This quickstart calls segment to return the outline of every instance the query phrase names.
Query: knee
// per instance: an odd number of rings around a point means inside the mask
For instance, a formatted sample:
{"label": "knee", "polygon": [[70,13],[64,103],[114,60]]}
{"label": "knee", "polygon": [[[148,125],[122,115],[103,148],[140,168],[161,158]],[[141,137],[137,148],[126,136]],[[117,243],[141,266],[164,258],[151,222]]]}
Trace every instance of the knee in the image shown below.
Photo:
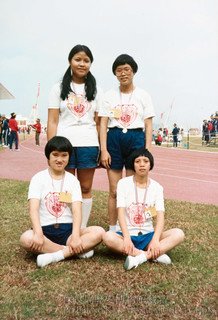
{"label": "knee", "polygon": [[185,234],[184,234],[183,230],[179,229],[180,228],[175,228],[174,231],[174,235],[176,238],[178,242],[179,243],[183,242],[185,238]]}
{"label": "knee", "polygon": [[32,241],[32,232],[33,231],[29,230],[25,232],[21,235],[20,240],[20,245],[25,249],[29,249],[31,247]]}
{"label": "knee", "polygon": [[85,196],[83,195],[90,195],[91,191],[91,189],[85,186],[82,186],[81,184],[81,189],[83,197]]}
{"label": "knee", "polygon": [[116,190],[112,190],[112,188],[109,192],[110,199],[111,198],[114,200],[116,200],[117,196]]}
{"label": "knee", "polygon": [[95,231],[98,236],[102,242],[104,236],[106,232],[105,231],[102,227],[98,226],[96,227],[96,231]]}
{"label": "knee", "polygon": [[105,232],[103,237],[103,241],[106,246],[111,247],[114,240],[114,232],[110,231],[106,231],[108,232]]}
{"label": "knee", "polygon": [[105,233],[105,231],[102,227],[98,226],[90,226],[92,227],[88,227],[87,229],[89,228],[92,233],[99,241],[100,242],[102,241]]}

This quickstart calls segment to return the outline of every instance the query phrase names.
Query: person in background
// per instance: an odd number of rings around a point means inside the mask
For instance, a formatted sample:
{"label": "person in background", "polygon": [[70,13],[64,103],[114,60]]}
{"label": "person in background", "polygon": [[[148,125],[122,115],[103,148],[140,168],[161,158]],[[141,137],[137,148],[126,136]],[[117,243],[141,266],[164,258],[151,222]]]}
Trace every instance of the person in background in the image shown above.
{"label": "person in background", "polygon": [[68,58],[69,66],[65,73],[61,83],[57,83],[51,90],[49,100],[47,130],[47,136],[48,140],[56,135],[60,135],[69,139],[74,148],[71,158],[66,170],[74,174],[76,174],[81,186],[83,201],[82,208],[83,216],[82,227],[86,227],[91,212],[92,204],[92,196],[91,192],[94,174],[96,167],[98,167],[99,151],[98,129],[99,125],[98,111],[102,100],[102,95],[100,90],[96,85],[96,81],[90,70],[93,61],[93,57],[92,53],[88,47],[84,45],[76,45],[70,52]]}
{"label": "person in background", "polygon": [[174,123],[174,127],[172,131],[173,139],[173,147],[177,147],[178,145],[178,139],[179,129],[176,124],[177,123]]}
{"label": "person in background", "polygon": [[161,145],[163,141],[163,133],[162,128],[159,128],[158,133],[157,131],[157,135],[155,139],[155,145],[157,145],[161,146]]}
{"label": "person in background", "polygon": [[33,125],[30,126],[33,127],[35,130],[35,142],[38,147],[40,145],[40,141],[39,139],[41,131],[41,125],[40,120],[38,117],[36,120],[36,123]]}
{"label": "person in background", "polygon": [[13,113],[11,113],[11,118],[9,120],[10,137],[9,146],[11,152],[12,150],[13,142],[15,142],[15,151],[20,151],[20,149],[18,147],[18,140],[19,142],[18,135],[19,130],[18,126],[18,122],[16,120],[16,115],[13,111]]}
{"label": "person in background", "polygon": [[109,226],[110,230],[116,231],[117,216],[116,203],[116,190],[118,181],[122,178],[123,167],[125,167],[127,176],[134,174],[128,165],[128,158],[133,151],[141,147],[151,149],[153,125],[152,120],[155,115],[151,98],[149,94],[144,90],[134,85],[134,76],[138,70],[138,66],[134,59],[127,54],[122,54],[115,59],[112,66],[112,70],[118,81],[119,85],[117,89],[108,90],[104,97],[104,103],[100,109],[99,114],[101,118],[100,127],[101,164],[106,168],[109,182],[109,193],[108,204]]}
{"label": "person in background", "polygon": [[93,226],[81,229],[82,211],[81,205],[82,201],[81,190],[79,182],[76,177],[65,170],[73,150],[73,148],[69,140],[64,137],[59,136],[55,136],[48,141],[45,147],[45,155],[48,161],[48,168],[35,174],[31,180],[28,193],[29,207],[29,212],[32,225],[32,229],[26,231],[21,235],[20,240],[21,246],[28,251],[38,254],[37,259],[37,267],[44,267],[49,264],[61,261],[72,256],[77,256],[80,258],[88,258],[92,257],[94,253],[93,248],[102,241],[102,237],[105,232],[101,227]]}
{"label": "person in background", "polygon": [[9,143],[9,121],[3,113],[2,118],[2,144],[4,147],[8,147]]}
{"label": "person in background", "polygon": [[2,144],[2,139],[3,125],[3,118],[1,114],[0,117],[0,147]]}
{"label": "person in background", "polygon": [[202,131],[202,141],[206,141],[205,142],[207,145],[209,142],[210,134],[209,136],[208,122],[207,120],[203,120]]}
{"label": "person in background", "polygon": [[[160,184],[149,177],[149,171],[153,169],[154,161],[152,154],[144,148],[140,148],[132,153],[129,163],[135,175],[123,178],[118,182],[117,191],[117,202],[119,225],[117,233],[109,231],[104,234],[103,241],[111,250],[122,254],[127,255],[124,265],[125,270],[129,270],[149,260],[160,263],[167,264],[171,264],[171,259],[166,253],[184,240],[184,234],[181,229],[175,228],[164,231],[164,207],[163,188]],[[152,224],[155,220],[155,225]]]}

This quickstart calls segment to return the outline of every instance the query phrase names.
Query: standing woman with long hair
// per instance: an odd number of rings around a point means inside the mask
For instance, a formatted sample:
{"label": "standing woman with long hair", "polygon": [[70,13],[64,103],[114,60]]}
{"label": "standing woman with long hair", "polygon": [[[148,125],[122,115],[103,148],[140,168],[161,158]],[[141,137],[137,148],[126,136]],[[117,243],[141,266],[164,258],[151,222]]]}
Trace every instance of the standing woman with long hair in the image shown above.
{"label": "standing woman with long hair", "polygon": [[82,219],[82,227],[86,227],[91,212],[92,204],[92,197],[91,193],[92,185],[95,169],[98,165],[99,149],[98,131],[99,127],[98,112],[102,94],[97,90],[96,81],[90,70],[91,65],[93,61],[93,57],[92,53],[88,47],[84,45],[76,45],[70,52],[68,58],[69,66],[64,75],[61,83],[55,84],[50,92],[48,112],[47,135],[48,140],[57,135],[65,137],[69,139],[74,148],[73,154],[66,169],[68,171],[75,175],[76,174],[81,186],[83,200],[82,209],[83,218]]}
{"label": "standing woman with long hair", "polygon": [[119,83],[119,88],[110,90],[105,93],[103,105],[98,113],[101,118],[100,132],[101,154],[101,160],[102,164],[107,170],[109,185],[109,197],[108,202],[109,228],[112,231],[116,231],[117,216],[116,203],[116,190],[118,181],[122,178],[122,171],[125,166],[127,177],[134,174],[128,163],[128,159],[133,151],[142,147],[150,150],[152,141],[152,118],[155,116],[151,97],[145,90],[141,89],[134,85],[134,76],[138,70],[138,66],[134,59],[127,54],[122,54],[115,59],[111,68]]}

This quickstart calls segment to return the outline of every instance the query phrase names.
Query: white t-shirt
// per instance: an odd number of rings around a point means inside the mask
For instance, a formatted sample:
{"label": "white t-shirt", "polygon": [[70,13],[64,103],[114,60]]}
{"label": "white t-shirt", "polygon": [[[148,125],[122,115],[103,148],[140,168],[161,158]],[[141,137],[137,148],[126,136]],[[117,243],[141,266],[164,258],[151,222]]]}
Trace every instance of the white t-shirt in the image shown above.
{"label": "white t-shirt", "polygon": [[[165,211],[164,205],[163,188],[160,184],[152,179],[149,179],[149,184],[146,195],[145,206],[143,206],[143,201],[145,193],[145,188],[137,188],[138,198],[138,207],[136,203],[135,186],[132,175],[121,179],[118,183],[117,188],[117,208],[121,207],[126,209],[125,212],[125,216],[128,229],[131,235],[138,235],[139,230],[144,234],[154,231],[153,223],[151,215],[145,210],[151,207],[155,207],[156,211]],[[120,226],[117,231],[121,231]]]}
{"label": "white t-shirt", "polygon": [[155,116],[152,100],[149,94],[144,90],[136,87],[131,94],[124,94],[120,92],[119,88],[110,90],[104,94],[104,102],[99,111],[99,116],[109,117],[108,128],[112,128],[114,127],[132,129],[140,128],[144,129],[144,120],[151,117]]}
{"label": "white t-shirt", "polygon": [[28,199],[40,199],[40,204],[39,213],[41,226],[44,226],[57,223],[72,223],[72,219],[71,204],[67,204],[59,201],[58,199],[60,191],[65,192],[71,193],[72,197],[72,202],[78,201],[82,202],[82,198],[80,185],[78,179],[73,175],[68,172],[65,172],[64,180],[58,180],[52,179],[49,173],[48,169],[41,171],[33,176],[29,186]]}
{"label": "white t-shirt", "polygon": [[67,99],[63,101],[60,97],[61,90],[60,83],[56,83],[52,88],[50,92],[49,99],[49,109],[60,109],[58,128],[57,129],[57,135],[63,136],[69,139],[73,146],[77,147],[94,146],[99,146],[98,135],[96,127],[96,122],[94,121],[95,113],[99,111],[99,108],[102,103],[103,94],[101,90],[97,87],[97,94],[95,100],[88,102],[85,96],[84,84],[79,84],[71,83],[71,89],[75,92],[70,92]]}

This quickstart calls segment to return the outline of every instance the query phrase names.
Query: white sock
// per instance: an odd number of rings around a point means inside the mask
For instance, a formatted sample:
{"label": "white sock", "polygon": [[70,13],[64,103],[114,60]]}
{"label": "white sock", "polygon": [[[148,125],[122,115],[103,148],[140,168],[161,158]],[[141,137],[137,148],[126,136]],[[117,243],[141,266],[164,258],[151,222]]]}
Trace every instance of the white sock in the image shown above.
{"label": "white sock", "polygon": [[117,232],[116,231],[116,229],[117,225],[109,225],[109,231]]}
{"label": "white sock", "polygon": [[92,198],[86,198],[84,199],[83,197],[82,201],[83,199],[82,208],[82,222],[81,227],[84,228],[86,227],[91,213],[92,205]]}
{"label": "white sock", "polygon": [[37,266],[42,268],[43,267],[51,263],[59,262],[60,261],[65,259],[64,256],[63,250],[59,250],[59,251],[53,253],[49,253],[41,254],[37,256]]}

